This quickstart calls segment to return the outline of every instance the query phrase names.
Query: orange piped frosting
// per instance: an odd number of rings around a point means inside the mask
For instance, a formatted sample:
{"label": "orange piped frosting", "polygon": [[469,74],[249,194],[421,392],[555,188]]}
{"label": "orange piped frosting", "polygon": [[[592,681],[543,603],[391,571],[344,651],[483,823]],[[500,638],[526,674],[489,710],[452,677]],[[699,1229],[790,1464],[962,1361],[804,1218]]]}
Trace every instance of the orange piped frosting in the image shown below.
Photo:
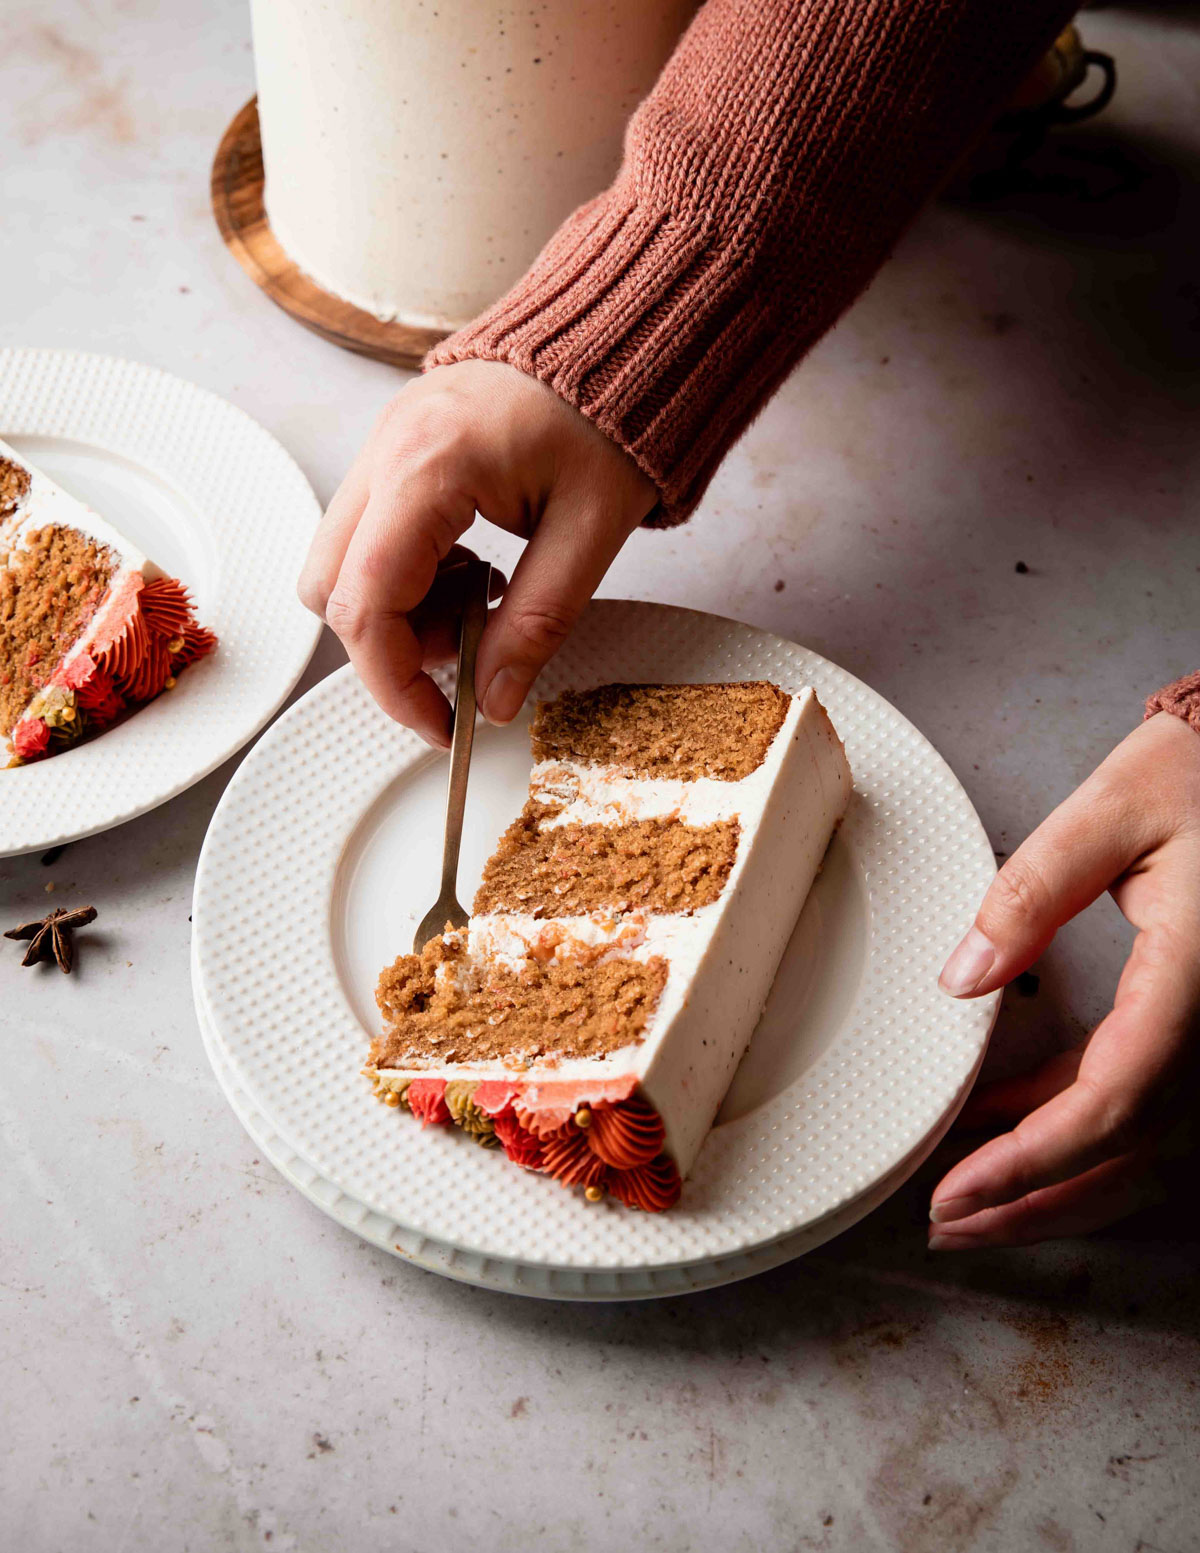
{"label": "orange piped frosting", "polygon": [[213,650],[217,644],[217,636],[210,630],[191,620],[183,630],[181,647],[172,654],[172,671],[176,672],[203,657]]}
{"label": "orange piped frosting", "polygon": [[139,595],[140,610],[148,628],[155,634],[170,639],[182,635],[193,620],[193,609],[188,592],[176,578],[162,577],[145,583]]}
{"label": "orange piped frosting", "polygon": [[569,1186],[587,1186],[600,1184],[606,1176],[607,1167],[589,1148],[586,1136],[578,1127],[565,1127],[544,1143],[542,1168],[545,1173]]}
{"label": "orange piped frosting", "polygon": [[594,1108],[586,1132],[587,1147],[606,1164],[617,1170],[632,1170],[653,1160],[662,1150],[665,1134],[663,1123],[656,1110],[643,1100],[633,1097],[617,1105],[601,1105]]}
{"label": "orange piped frosting", "polygon": [[673,1160],[664,1153],[656,1159],[633,1170],[610,1172],[606,1183],[611,1194],[626,1205],[636,1207],[648,1212],[664,1211],[675,1205],[681,1195],[682,1182]]}

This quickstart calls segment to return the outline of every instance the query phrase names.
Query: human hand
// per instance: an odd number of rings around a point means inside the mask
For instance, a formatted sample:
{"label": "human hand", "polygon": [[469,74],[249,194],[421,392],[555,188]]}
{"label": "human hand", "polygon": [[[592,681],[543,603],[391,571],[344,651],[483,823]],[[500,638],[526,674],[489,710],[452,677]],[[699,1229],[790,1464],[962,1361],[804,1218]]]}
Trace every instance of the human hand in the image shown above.
{"label": "human hand", "polygon": [[314,539],[298,587],[301,600],[337,632],[366,686],[386,713],[438,747],[449,746],[450,708],[427,670],[453,656],[459,602],[454,585],[455,565],[471,554],[456,543],[479,515],[528,541],[499,607],[489,617],[477,657],[476,682],[481,708],[488,721],[505,724],[515,718],[537,674],[562,643],[625,540],[655,505],[658,491],[627,455],[545,385],[505,364],[471,361],[437,368],[408,384],[387,406],[328,508]]}
{"label": "human hand", "polygon": [[1013,1126],[951,1169],[932,1194],[930,1243],[933,1250],[1018,1245],[1094,1230],[1164,1196],[1162,1163],[1186,1147],[1196,1101],[1193,1085],[1200,1065],[1200,735],[1172,714],[1159,713],[1138,727],[1009,859],[987,893],[973,927],[949,959],[940,977],[943,990],[962,998],[983,995],[1009,982],[1041,955],[1059,928],[1108,889],[1125,916],[1139,931],[1120,979],[1114,1006],[1083,1047],[1058,1055],[1031,1073],[987,1087],[969,1101],[962,1120],[969,1125]]}

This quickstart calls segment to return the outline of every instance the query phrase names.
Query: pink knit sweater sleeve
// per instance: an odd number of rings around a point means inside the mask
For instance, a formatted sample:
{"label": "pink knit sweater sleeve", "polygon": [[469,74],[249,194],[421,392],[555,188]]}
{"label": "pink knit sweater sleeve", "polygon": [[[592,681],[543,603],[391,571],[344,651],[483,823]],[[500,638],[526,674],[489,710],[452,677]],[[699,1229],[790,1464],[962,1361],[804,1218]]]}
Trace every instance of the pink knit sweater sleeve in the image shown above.
{"label": "pink knit sweater sleeve", "polygon": [[1145,719],[1163,711],[1181,717],[1200,735],[1200,671],[1186,676],[1158,690],[1147,699],[1145,710]]}
{"label": "pink knit sweater sleeve", "polygon": [[791,368],[869,282],[904,229],[1076,8],[1068,0],[707,0],[628,128],[624,161],[613,186],[569,217],[521,281],[481,317],[432,351],[427,366],[479,357],[508,363],[548,384],[630,454],[661,491],[654,522],[682,521],[697,503],[720,460]]}

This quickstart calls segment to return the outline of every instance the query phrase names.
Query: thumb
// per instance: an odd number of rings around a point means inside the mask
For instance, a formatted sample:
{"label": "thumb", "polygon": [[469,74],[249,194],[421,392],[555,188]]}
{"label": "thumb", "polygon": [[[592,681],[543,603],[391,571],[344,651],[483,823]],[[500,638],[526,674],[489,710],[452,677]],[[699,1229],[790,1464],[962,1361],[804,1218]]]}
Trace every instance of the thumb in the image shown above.
{"label": "thumb", "polygon": [[491,614],[480,645],[476,677],[482,711],[490,722],[503,725],[515,719],[536,677],[565,640],[638,518],[626,522],[610,512],[580,512],[575,504],[552,498],[518,563],[500,605]]}
{"label": "thumb", "polygon": [[1121,804],[1108,782],[1094,774],[1045,820],[1003,866],[986,894],[973,926],[948,958],[938,981],[943,990],[953,997],[979,996],[1001,987],[1033,963],[1047,947],[1059,927],[1094,901],[1141,853],[1147,844],[1135,805]]}

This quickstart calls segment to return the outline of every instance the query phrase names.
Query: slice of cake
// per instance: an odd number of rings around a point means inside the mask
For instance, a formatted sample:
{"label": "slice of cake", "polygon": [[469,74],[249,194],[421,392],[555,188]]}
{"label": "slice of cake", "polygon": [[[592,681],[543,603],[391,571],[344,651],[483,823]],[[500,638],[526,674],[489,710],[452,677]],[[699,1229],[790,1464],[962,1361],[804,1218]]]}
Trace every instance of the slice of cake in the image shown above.
{"label": "slice of cake", "polygon": [[371,1046],[367,1070],[379,1099],[408,1109],[424,1123],[453,1123],[523,1166],[648,1211],[667,1209],[677,1198],[756,1026],[793,927],[849,798],[851,778],[841,743],[811,688],[791,695],[766,682],[701,685],[607,685],[538,706],[532,729],[534,765],[528,801],[488,862],[467,929],[447,933],[383,971],[376,994],[385,1029]]}
{"label": "slice of cake", "polygon": [[15,766],[56,754],[86,735],[94,734],[172,685],[181,669],[213,650],[217,638],[197,622],[185,587],[162,571],[108,523],[0,442],[0,736]]}

